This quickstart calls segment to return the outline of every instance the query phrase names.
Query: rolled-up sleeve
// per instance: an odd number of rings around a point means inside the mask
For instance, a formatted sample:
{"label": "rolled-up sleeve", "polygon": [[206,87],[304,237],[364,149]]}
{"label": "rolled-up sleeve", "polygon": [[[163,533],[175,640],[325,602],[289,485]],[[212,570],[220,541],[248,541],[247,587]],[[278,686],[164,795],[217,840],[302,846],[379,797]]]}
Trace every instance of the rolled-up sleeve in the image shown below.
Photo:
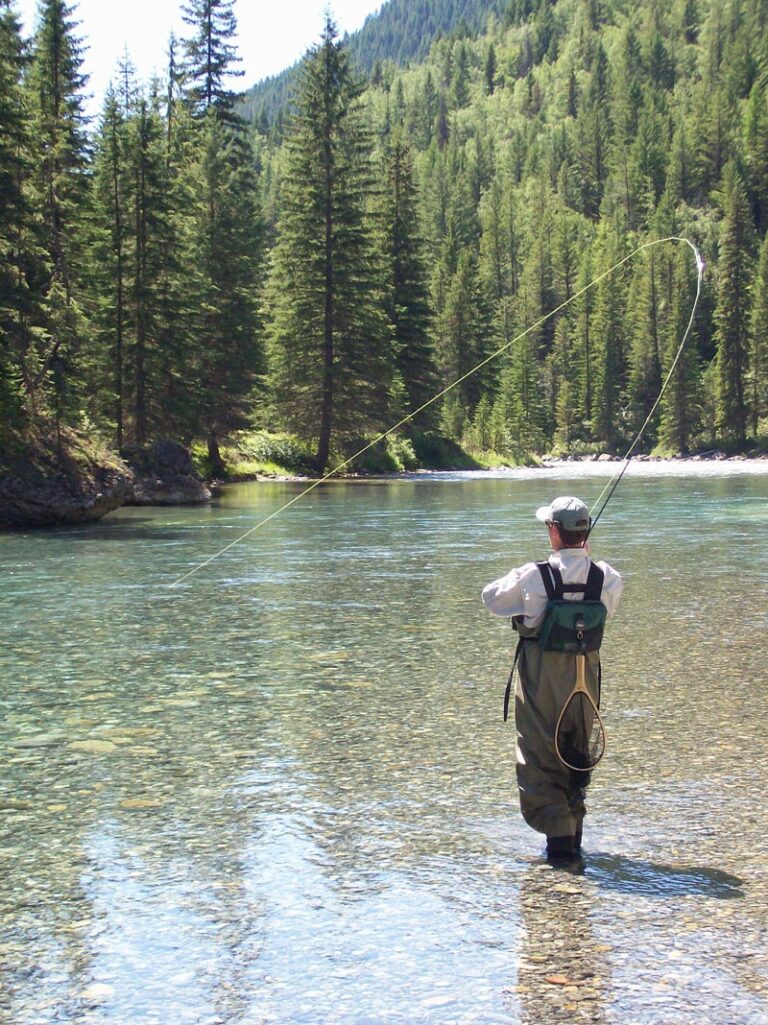
{"label": "rolled-up sleeve", "polygon": [[483,589],[482,596],[483,603],[490,612],[498,616],[511,617],[524,615],[527,611],[523,583],[530,574],[532,568],[535,569],[535,563],[528,563],[520,567],[514,569],[504,576],[489,584]]}

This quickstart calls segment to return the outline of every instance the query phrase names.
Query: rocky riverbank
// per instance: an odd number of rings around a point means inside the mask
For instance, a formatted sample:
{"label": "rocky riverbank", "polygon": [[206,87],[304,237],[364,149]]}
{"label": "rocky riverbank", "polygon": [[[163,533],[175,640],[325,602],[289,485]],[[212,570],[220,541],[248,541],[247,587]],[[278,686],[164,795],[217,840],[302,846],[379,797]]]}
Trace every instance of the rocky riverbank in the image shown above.
{"label": "rocky riverbank", "polygon": [[70,434],[51,438],[39,438],[17,449],[0,467],[0,529],[29,528],[78,524],[98,520],[123,505],[180,505],[205,503],[211,499],[211,490],[194,470],[189,452],[182,445],[169,441],[159,441],[146,449],[134,449],[124,452],[122,458],[103,450],[97,450]]}
{"label": "rocky riverbank", "polygon": [[168,440],[159,440],[147,449],[137,447],[123,451],[122,456],[132,474],[132,489],[126,504],[139,506],[168,505],[186,505],[203,504],[211,500],[212,494],[210,487],[199,475],[194,468],[190,452],[181,444]]}

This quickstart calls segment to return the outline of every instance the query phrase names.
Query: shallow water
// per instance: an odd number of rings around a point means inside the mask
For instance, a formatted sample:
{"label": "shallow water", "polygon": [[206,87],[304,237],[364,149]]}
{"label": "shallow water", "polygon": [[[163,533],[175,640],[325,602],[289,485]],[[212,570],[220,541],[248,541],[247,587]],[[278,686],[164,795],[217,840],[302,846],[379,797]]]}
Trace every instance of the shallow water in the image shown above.
{"label": "shallow water", "polygon": [[768,830],[765,823],[767,570],[768,474],[765,464],[681,466],[632,465],[594,534],[593,551],[626,574],[625,598],[604,643],[604,702],[610,747],[591,787],[584,875],[557,873],[542,863],[540,839],[520,821],[515,799],[513,726],[501,723],[502,695],[512,649],[510,626],[485,614],[477,598],[483,583],[546,549],[532,510],[558,493],[576,493],[592,504],[615,467],[584,465],[501,475],[454,475],[324,486],[176,588],[167,585],[297,493],[294,484],[238,485],[209,509],[123,510],[94,527],[0,536],[3,571],[2,738],[6,755],[0,806],[0,1022],[35,1023],[278,1025],[430,1025],[575,1022],[764,1025],[768,1017]]}

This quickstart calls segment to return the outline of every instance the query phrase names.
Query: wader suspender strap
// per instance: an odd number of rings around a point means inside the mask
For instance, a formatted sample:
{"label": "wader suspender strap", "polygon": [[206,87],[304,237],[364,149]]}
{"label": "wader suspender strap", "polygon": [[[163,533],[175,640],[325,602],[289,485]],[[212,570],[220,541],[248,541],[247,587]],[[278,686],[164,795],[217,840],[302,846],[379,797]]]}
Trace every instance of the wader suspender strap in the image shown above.
{"label": "wader suspender strap", "polygon": [[518,640],[512,666],[505,691],[504,700],[504,723],[508,718],[508,713],[513,679],[515,670],[518,660],[525,638],[521,636]]}
{"label": "wader suspender strap", "polygon": [[562,600],[565,593],[583,593],[585,601],[600,601],[601,597],[604,578],[604,572],[591,560],[586,584],[564,584],[560,570],[547,561],[537,563],[545,588],[548,600]]}

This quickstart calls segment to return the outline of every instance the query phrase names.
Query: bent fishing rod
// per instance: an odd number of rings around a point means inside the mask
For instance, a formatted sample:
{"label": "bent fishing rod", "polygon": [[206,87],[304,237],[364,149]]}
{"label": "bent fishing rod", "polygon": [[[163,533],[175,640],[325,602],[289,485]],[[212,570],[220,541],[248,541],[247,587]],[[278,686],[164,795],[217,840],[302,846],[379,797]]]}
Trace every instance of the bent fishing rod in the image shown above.
{"label": "bent fishing rod", "polygon": [[675,242],[687,244],[695,255],[698,274],[697,292],[686,330],[666,379],[645,421],[624,458],[624,464],[614,483],[610,481],[596,502],[599,506],[606,490],[611,489],[592,523],[590,531],[594,528],[623,475],[636,448],[653,416],[672,377],[691,331],[700,295],[704,264],[696,247],[688,238],[671,235],[643,243],[589,282],[570,297],[478,363],[468,371],[365,445],[351,456],[334,467],[281,506],[222,548],[194,566],[168,586],[174,588],[220,557],[286,511],[290,507],[351,464],[362,455],[456,388],[528,335],[565,309],[576,300],[624,266],[642,252],[659,245]]}

